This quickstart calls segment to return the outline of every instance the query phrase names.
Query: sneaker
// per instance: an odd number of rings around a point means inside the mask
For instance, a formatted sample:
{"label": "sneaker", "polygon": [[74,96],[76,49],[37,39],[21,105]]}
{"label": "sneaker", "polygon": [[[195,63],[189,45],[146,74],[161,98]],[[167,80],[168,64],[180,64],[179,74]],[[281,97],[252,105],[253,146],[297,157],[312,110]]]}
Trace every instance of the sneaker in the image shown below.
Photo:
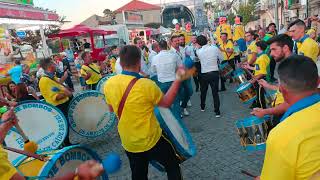
{"label": "sneaker", "polygon": [[192,106],[190,99],[187,103],[187,106],[190,107]]}
{"label": "sneaker", "polygon": [[205,109],[201,109],[201,112],[205,112]]}
{"label": "sneaker", "polygon": [[189,113],[186,108],[184,108],[183,113],[185,116],[189,116]]}
{"label": "sneaker", "polygon": [[220,111],[218,113],[217,111],[215,117],[218,118],[222,117],[221,116]]}

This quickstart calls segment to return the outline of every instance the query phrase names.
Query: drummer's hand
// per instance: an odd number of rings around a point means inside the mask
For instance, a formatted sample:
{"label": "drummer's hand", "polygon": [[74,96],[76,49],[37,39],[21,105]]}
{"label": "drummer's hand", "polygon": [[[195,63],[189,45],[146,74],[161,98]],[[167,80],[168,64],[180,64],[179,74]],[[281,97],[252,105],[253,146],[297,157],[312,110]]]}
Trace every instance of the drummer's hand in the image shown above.
{"label": "drummer's hand", "polygon": [[183,81],[191,77],[191,76],[187,71],[185,67],[181,66],[179,66],[176,72],[176,79],[180,81]]}
{"label": "drummer's hand", "polygon": [[265,79],[260,79],[261,80],[258,80],[259,85],[261,85],[263,87],[269,86],[268,85],[267,81],[263,80]]}
{"label": "drummer's hand", "polygon": [[12,107],[10,110],[9,110],[1,116],[1,121],[5,123],[1,123],[0,126],[3,128],[5,128],[5,131],[10,130],[8,129],[12,129],[10,128],[15,125],[17,122],[18,121],[13,109]]}
{"label": "drummer's hand", "polygon": [[253,115],[258,116],[256,117],[262,118],[266,115],[265,110],[266,109],[258,108],[254,108],[252,112],[249,114]]}
{"label": "drummer's hand", "polygon": [[64,88],[63,91],[65,95],[69,97],[72,96],[72,92],[66,88]]}
{"label": "drummer's hand", "polygon": [[258,79],[252,78],[249,82],[252,84],[254,84],[257,80]]}
{"label": "drummer's hand", "polygon": [[260,176],[257,176],[257,178],[256,176],[254,180],[260,180]]}
{"label": "drummer's hand", "polygon": [[17,106],[18,103],[14,101],[9,101],[7,102],[10,107],[14,107]]}
{"label": "drummer's hand", "polygon": [[78,173],[77,173],[79,180],[91,180],[95,179],[102,174],[104,170],[101,164],[93,160],[89,160],[79,165],[78,169]]}

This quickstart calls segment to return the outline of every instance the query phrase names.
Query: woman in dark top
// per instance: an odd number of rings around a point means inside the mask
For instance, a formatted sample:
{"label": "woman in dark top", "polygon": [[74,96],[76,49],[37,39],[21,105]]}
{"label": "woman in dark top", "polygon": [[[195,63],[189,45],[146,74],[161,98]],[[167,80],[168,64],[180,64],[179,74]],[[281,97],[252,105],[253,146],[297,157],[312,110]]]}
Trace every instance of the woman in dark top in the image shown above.
{"label": "woman in dark top", "polygon": [[16,99],[16,84],[12,81],[10,81],[7,85],[7,92],[5,92],[5,97],[8,99],[6,100],[13,101]]}
{"label": "woman in dark top", "polygon": [[37,100],[36,98],[31,95],[29,95],[27,88],[27,86],[23,83],[19,83],[16,87],[16,92],[17,102],[19,102],[29,100]]}

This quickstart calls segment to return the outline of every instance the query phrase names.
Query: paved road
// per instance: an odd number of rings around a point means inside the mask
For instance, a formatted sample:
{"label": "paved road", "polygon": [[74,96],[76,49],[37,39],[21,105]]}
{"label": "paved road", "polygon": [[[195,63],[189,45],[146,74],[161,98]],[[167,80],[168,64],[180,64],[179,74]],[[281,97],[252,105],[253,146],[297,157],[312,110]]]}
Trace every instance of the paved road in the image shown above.
{"label": "paved road", "polygon": [[[245,170],[257,175],[260,173],[263,161],[264,152],[257,152],[253,153],[242,150],[235,127],[235,121],[241,118],[246,118],[249,114],[249,108],[241,104],[237,96],[234,92],[235,85],[228,85],[226,92],[220,93],[221,107],[222,118],[215,118],[211,93],[208,94],[206,112],[200,112],[200,93],[194,93],[192,100],[193,107],[189,108],[190,116],[184,118],[184,121],[190,132],[197,147],[197,155],[183,163],[181,167],[183,173],[184,179],[197,180],[219,180],[230,179],[234,180],[243,179],[251,179],[241,174],[240,171]],[[109,152],[116,152],[120,154],[123,163],[120,171],[108,177],[112,180],[123,180],[130,179],[131,172],[129,166],[128,160],[121,146],[119,137],[115,128],[102,139],[89,142],[90,146],[97,151],[102,158]],[[149,179],[166,179],[166,174],[159,172],[151,166],[149,168]],[[88,142],[88,140],[79,138],[72,133],[72,140],[78,142]]]}

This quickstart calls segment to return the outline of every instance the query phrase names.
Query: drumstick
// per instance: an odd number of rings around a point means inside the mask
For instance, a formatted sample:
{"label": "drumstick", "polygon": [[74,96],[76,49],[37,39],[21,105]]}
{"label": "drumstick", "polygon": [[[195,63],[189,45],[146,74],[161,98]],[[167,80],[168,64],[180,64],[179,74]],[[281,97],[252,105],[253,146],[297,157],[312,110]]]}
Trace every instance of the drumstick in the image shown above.
{"label": "drumstick", "polygon": [[258,177],[244,170],[241,170],[241,174],[242,173],[246,175],[254,178]]}
{"label": "drumstick", "polygon": [[41,161],[46,161],[46,159],[47,161],[46,156],[42,155],[40,155],[32,153],[26,151],[13,148],[4,146],[3,148],[9,151],[24,155],[29,156],[27,157],[31,157],[37,159]]}
{"label": "drumstick", "polygon": [[24,141],[24,150],[29,152],[31,153],[35,153],[37,151],[38,147],[38,145],[34,142],[29,140],[29,138],[27,137],[22,129],[18,123],[17,122],[15,126],[18,132],[22,137]]}

